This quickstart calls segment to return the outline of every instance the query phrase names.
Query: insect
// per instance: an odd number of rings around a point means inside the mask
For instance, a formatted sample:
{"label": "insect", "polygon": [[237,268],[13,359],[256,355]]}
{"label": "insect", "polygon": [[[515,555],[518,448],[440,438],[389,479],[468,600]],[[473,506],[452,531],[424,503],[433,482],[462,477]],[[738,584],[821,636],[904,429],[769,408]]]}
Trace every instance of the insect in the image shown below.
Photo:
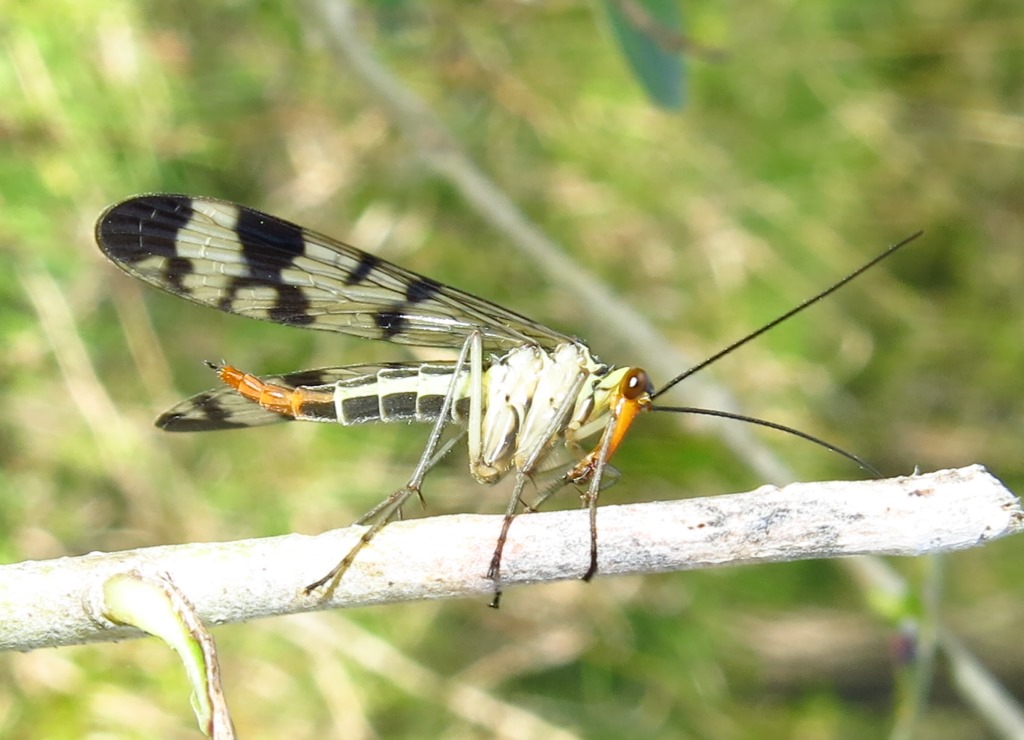
{"label": "insect", "polygon": [[[204,431],[264,425],[293,419],[352,425],[373,422],[421,422],[431,424],[427,444],[409,480],[356,522],[369,525],[351,550],[321,578],[305,587],[306,594],[338,580],[381,528],[397,517],[410,497],[420,496],[425,473],[463,436],[467,437],[470,474],[487,485],[512,475],[512,491],[486,577],[492,579],[498,604],[503,547],[529,481],[572,457],[542,499],[561,486],[576,485],[590,513],[590,558],[582,579],[589,580],[597,572],[596,504],[612,457],[637,415],[648,410],[709,413],[763,424],[813,440],[861,463],[857,457],[787,427],[724,412],[654,405],[653,400],[690,375],[824,297],[912,239],[902,241],[834,285],[655,390],[645,370],[635,367],[616,368],[599,362],[584,343],[488,301],[420,275],[318,233],[235,203],[204,197],[156,194],[135,196],[109,207],[96,222],[96,241],[106,256],[127,274],[184,299],[231,313],[304,328],[326,330],[395,343],[459,350],[456,361],[362,364],[259,377],[225,364],[211,365],[225,385],[188,398],[159,417],[156,424],[167,431]],[[443,444],[443,432],[451,424],[462,432]],[[588,451],[582,444],[591,437],[598,439]]]}

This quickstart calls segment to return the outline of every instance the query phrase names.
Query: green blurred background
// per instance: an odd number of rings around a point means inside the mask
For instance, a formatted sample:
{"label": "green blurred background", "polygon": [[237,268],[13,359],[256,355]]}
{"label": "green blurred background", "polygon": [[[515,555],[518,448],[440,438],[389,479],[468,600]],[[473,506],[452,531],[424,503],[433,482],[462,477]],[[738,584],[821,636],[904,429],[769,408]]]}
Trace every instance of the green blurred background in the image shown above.
{"label": "green blurred background", "polygon": [[[1024,480],[1020,453],[1024,254],[1024,7],[1015,3],[917,0],[900,4],[774,2],[683,7],[688,35],[726,54],[686,58],[686,105],[677,113],[654,108],[627,67],[599,8],[577,3],[369,3],[359,7],[360,31],[382,61],[438,114],[479,167],[528,215],[681,350],[698,359],[772,318],[908,233],[925,228],[924,238],[834,297],[708,371],[741,399],[743,410],[828,438],[895,474],[982,462],[1016,491]],[[427,430],[297,425],[196,436],[162,435],[151,422],[167,406],[215,383],[200,360],[222,358],[256,373],[410,357],[400,348],[260,324],[198,308],[135,284],[104,262],[92,240],[92,224],[104,205],[139,191],[177,191],[236,199],[325,232],[586,338],[605,361],[640,365],[581,303],[545,277],[428,168],[351,69],[329,53],[316,15],[307,4],[64,2],[0,3],[0,247],[1,251],[0,550],[4,562],[172,543],[316,532],[348,523],[407,478]],[[862,737],[886,734],[907,690],[890,662],[897,616],[872,609],[872,595],[838,562],[808,562],[515,589],[496,613],[480,601],[421,603],[271,620],[215,629],[229,702],[242,737],[572,736],[595,737]],[[180,665],[157,640],[141,640],[0,657],[0,733],[6,737],[193,737],[195,729]],[[1017,696],[1024,690],[1024,652],[1014,630],[1023,617],[1017,541],[948,556],[942,564],[941,616]],[[624,478],[603,500],[627,502],[744,491],[764,482],[713,436],[681,430],[673,419],[644,417],[615,460]],[[506,499],[470,480],[460,451],[428,480],[429,513],[502,510]],[[919,736],[960,738],[985,733],[985,721],[956,694],[940,659]],[[805,480],[861,476],[844,460],[791,437],[757,432]],[[940,567],[933,560],[893,562],[913,585]]]}

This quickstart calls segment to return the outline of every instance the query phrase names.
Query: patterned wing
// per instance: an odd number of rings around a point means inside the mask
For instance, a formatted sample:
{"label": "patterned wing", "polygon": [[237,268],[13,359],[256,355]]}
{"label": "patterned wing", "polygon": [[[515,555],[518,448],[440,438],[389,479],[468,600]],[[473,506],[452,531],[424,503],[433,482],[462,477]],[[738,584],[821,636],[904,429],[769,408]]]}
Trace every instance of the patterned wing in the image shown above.
{"label": "patterned wing", "polygon": [[243,206],[220,200],[182,195],[140,195],[109,207],[96,222],[96,239],[103,252],[123,271],[156,287],[199,304],[236,314],[291,325],[419,346],[461,347],[468,333],[480,330],[486,349],[501,352],[531,342],[548,349],[571,339],[495,304],[417,274],[325,236]]}
{"label": "patterned wing", "polygon": [[[156,426],[166,431],[179,432],[213,431],[261,426],[293,420],[293,417],[269,411],[238,393],[236,389],[224,385],[217,388],[202,392],[182,401],[161,415],[155,422]],[[324,386],[340,381],[360,378],[373,379],[381,369],[414,366],[407,363],[392,363],[388,364],[365,364],[300,371],[281,375],[259,377],[265,383],[293,388],[300,386]]]}

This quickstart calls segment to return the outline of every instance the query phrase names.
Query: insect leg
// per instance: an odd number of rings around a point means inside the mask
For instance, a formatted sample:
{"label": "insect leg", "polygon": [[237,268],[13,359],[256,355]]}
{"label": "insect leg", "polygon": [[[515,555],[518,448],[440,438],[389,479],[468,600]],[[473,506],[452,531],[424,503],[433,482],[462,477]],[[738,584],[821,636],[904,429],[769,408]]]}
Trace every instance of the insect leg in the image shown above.
{"label": "insect leg", "polygon": [[597,536],[596,519],[598,498],[605,482],[606,472],[611,471],[611,485],[616,480],[618,472],[608,464],[612,442],[619,416],[614,409],[611,416],[607,422],[598,447],[548,487],[534,503],[524,510],[528,513],[533,512],[562,488],[572,484],[588,483],[588,490],[580,495],[582,502],[589,510],[591,543],[589,566],[580,580],[590,581],[597,571]]}
{"label": "insect leg", "polygon": [[539,463],[550,450],[552,442],[559,436],[576,403],[578,395],[588,375],[584,371],[580,371],[564,398],[532,449],[529,450],[523,462],[517,469],[513,491],[506,510],[501,529],[487,574],[494,584],[495,592],[490,606],[498,608],[501,596],[500,581],[500,569],[503,551],[511,524],[517,513],[517,509],[522,501],[522,494],[527,482]]}
{"label": "insect leg", "polygon": [[590,561],[588,568],[582,577],[583,582],[590,581],[597,571],[598,563],[598,547],[596,521],[597,509],[597,503],[601,488],[602,481],[611,449],[612,433],[617,421],[617,414],[613,412],[602,438],[600,447],[592,468],[590,470],[590,482],[587,492],[583,497],[583,502],[589,509],[590,532],[591,536]]}
{"label": "insect leg", "polygon": [[323,577],[305,587],[304,592],[308,594],[327,583],[333,588],[351,565],[360,551],[367,546],[374,536],[400,512],[402,507],[411,496],[421,497],[422,483],[427,471],[436,464],[451,447],[455,440],[448,442],[438,451],[440,440],[446,425],[452,418],[456,392],[460,384],[460,379],[468,358],[482,356],[482,342],[479,332],[473,332],[466,338],[455,366],[450,384],[422,455],[409,481],[359,519],[357,524],[375,520],[345,556]]}
{"label": "insect leg", "polygon": [[516,515],[516,510],[521,500],[522,492],[528,479],[527,475],[521,471],[517,471],[513,492],[506,510],[501,529],[487,573],[487,577],[493,582],[494,593],[490,606],[495,609],[499,608],[502,592],[500,581],[500,569],[503,551],[511,524]]}
{"label": "insect leg", "polygon": [[470,401],[468,423],[467,427],[468,433],[467,446],[470,469],[475,470],[482,458],[483,394],[483,358],[482,341],[479,334],[474,334],[466,341],[471,341],[470,352],[470,382],[469,397]]}
{"label": "insect leg", "polygon": [[604,475],[610,457],[614,452],[638,414],[650,407],[651,384],[645,372],[638,368],[632,368],[623,376],[610,404],[610,414],[597,447],[589,453],[564,475],[565,481],[578,484],[589,482],[588,490],[583,496],[583,504],[589,507],[591,540],[590,564],[582,577],[583,581],[589,581],[597,572],[597,546],[596,509]]}

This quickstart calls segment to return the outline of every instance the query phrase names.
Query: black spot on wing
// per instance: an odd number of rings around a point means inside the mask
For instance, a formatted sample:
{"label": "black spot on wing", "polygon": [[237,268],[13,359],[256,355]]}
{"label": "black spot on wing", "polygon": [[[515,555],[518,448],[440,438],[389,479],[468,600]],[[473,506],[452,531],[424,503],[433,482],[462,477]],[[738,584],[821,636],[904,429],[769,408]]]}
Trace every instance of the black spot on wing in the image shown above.
{"label": "black spot on wing", "polygon": [[359,262],[354,269],[348,275],[345,280],[345,285],[356,285],[362,282],[379,266],[381,262],[380,258],[368,253],[361,253]]}
{"label": "black spot on wing", "polygon": [[385,310],[378,311],[374,316],[375,325],[380,329],[383,339],[389,340],[405,331],[409,322],[407,309],[416,304],[430,299],[438,294],[442,287],[439,283],[428,278],[420,276],[408,284],[405,294],[405,301]]}
{"label": "black spot on wing", "polygon": [[95,232],[97,243],[107,256],[115,262],[129,265],[153,256],[159,256],[172,259],[177,257],[177,236],[180,230],[189,223],[194,213],[189,196],[175,196],[159,195],[134,197],[112,206],[105,211],[97,221]]}
{"label": "black spot on wing", "polygon": [[281,421],[288,421],[290,417],[269,412],[253,404],[251,412],[248,406],[238,404],[238,396],[229,396],[222,390],[201,393],[179,404],[159,417],[154,424],[159,428],[171,432],[189,432],[212,431],[245,428]]}
{"label": "black spot on wing", "polygon": [[280,285],[278,289],[278,299],[276,305],[269,311],[269,317],[274,321],[287,325],[300,326],[312,323],[315,319],[309,312],[310,301],[298,286],[290,285]]}
{"label": "black spot on wing", "polygon": [[184,285],[184,278],[188,275],[194,272],[194,265],[191,259],[179,257],[173,257],[167,260],[161,272],[161,278],[162,282],[175,292],[181,294],[190,292]]}
{"label": "black spot on wing", "polygon": [[219,305],[220,309],[230,311],[236,296],[244,289],[270,287],[276,292],[275,304],[268,311],[268,318],[278,323],[301,326],[311,324],[314,320],[309,311],[310,302],[300,287],[286,283],[283,271],[293,266],[295,259],[305,253],[305,242],[302,228],[290,223],[244,207],[240,207],[235,229],[241,248],[241,252],[248,269],[249,275],[232,281]]}
{"label": "black spot on wing", "polygon": [[416,304],[431,299],[439,292],[441,288],[440,284],[433,280],[423,277],[419,277],[408,285],[406,292],[406,301],[410,304]]}
{"label": "black spot on wing", "polygon": [[407,323],[407,319],[401,311],[397,310],[383,310],[377,312],[374,316],[375,323],[382,333],[384,339],[390,339],[399,334],[403,331]]}
{"label": "black spot on wing", "polygon": [[281,282],[281,270],[291,266],[295,258],[304,254],[305,244],[301,227],[245,207],[239,207],[238,219],[235,227],[239,241],[242,246],[242,255],[249,267],[252,277],[270,282]]}
{"label": "black spot on wing", "polygon": [[266,379],[270,382],[274,382],[294,388],[300,386],[318,386],[336,382],[339,377],[337,372],[332,369],[315,369],[294,372],[283,375],[278,378]]}
{"label": "black spot on wing", "polygon": [[219,309],[228,312],[235,312],[235,301],[238,295],[248,288],[272,287],[276,294],[274,305],[267,309],[267,318],[282,324],[296,326],[304,326],[313,322],[314,318],[309,312],[310,302],[301,289],[297,286],[270,282],[256,278],[234,278],[228,286],[224,294],[216,304]]}
{"label": "black spot on wing", "polygon": [[[223,422],[227,416],[226,412],[218,407],[215,396],[209,393],[196,395],[192,400],[196,407],[188,410],[193,413],[196,408],[203,409],[201,413],[192,415],[192,421],[199,421],[205,423],[215,423],[219,421]],[[189,414],[179,411],[179,407],[162,414],[154,424],[159,428],[170,431],[188,431],[187,427],[190,423]]]}

